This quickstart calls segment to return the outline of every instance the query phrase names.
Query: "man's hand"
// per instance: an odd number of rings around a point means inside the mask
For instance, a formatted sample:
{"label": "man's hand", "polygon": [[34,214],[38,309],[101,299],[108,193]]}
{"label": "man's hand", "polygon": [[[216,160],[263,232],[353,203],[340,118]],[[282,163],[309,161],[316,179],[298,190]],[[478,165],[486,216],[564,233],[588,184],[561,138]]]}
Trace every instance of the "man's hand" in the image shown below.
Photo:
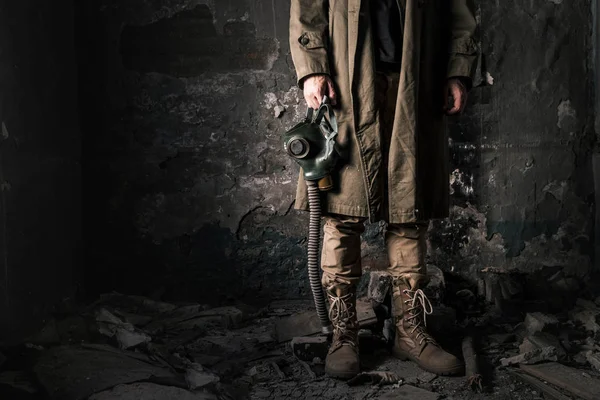
{"label": "man's hand", "polygon": [[[451,78],[447,81],[444,93],[445,97],[444,108],[444,112],[448,115],[452,115],[460,113],[464,110],[467,100],[467,89],[460,79],[456,78]],[[448,97],[452,98],[450,102],[447,101]]]}
{"label": "man's hand", "polygon": [[304,97],[309,107],[317,110],[320,106],[324,96],[328,96],[332,105],[336,105],[336,94],[333,82],[328,75],[322,74],[316,74],[305,78],[303,86]]}

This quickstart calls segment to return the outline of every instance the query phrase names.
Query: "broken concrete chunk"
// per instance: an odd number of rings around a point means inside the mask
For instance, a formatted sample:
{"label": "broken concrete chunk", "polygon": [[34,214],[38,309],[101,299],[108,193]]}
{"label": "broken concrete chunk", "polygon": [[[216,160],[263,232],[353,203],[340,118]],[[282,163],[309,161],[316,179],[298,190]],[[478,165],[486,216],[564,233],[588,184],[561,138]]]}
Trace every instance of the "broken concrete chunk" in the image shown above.
{"label": "broken concrete chunk", "polygon": [[439,399],[440,395],[436,393],[425,390],[411,385],[406,384],[401,386],[397,389],[395,389],[382,395],[378,398],[382,400],[435,400]]}
{"label": "broken concrete chunk", "polygon": [[578,322],[588,331],[592,332],[595,334],[600,332],[600,312],[596,310],[592,309],[588,309],[577,307],[568,314],[571,320]]}
{"label": "broken concrete chunk", "polygon": [[125,384],[119,385],[109,390],[92,395],[88,400],[129,400],[133,399],[154,400],[176,399],[179,400],[216,400],[218,396],[208,393],[194,393],[177,387],[160,385],[152,383],[142,382],[141,383]]}
{"label": "broken concrete chunk", "polygon": [[220,378],[216,375],[210,372],[205,370],[200,364],[194,363],[186,370],[185,377],[186,382],[188,385],[189,389],[193,390],[207,386],[219,382]]}
{"label": "broken concrete chunk", "polygon": [[590,350],[585,353],[586,359],[596,370],[600,371],[600,353],[596,352],[594,352]]}
{"label": "broken concrete chunk", "polygon": [[428,383],[432,381],[437,378],[438,375],[435,374],[430,372],[425,372],[417,376],[418,381],[425,383]]}
{"label": "broken concrete chunk", "polygon": [[123,321],[102,307],[96,313],[96,320],[99,332],[104,335],[110,337],[115,337],[121,349],[127,349],[138,345],[142,343],[146,343],[151,341],[151,337],[135,328],[133,324]]}
{"label": "broken concrete chunk", "polygon": [[520,354],[512,357],[506,358],[502,358],[500,362],[502,366],[507,366],[517,364],[534,364],[543,361],[558,361],[557,352],[555,347],[549,346],[550,347],[539,348],[529,352]]}
{"label": "broken concrete chunk", "polygon": [[329,343],[327,337],[321,336],[316,337],[294,337],[290,344],[292,351],[297,358],[303,361],[311,361],[315,358],[325,359],[329,347]]}
{"label": "broken concrete chunk", "polygon": [[526,329],[529,334],[532,334],[556,327],[558,324],[558,319],[552,315],[549,315],[538,312],[528,313],[525,318],[524,324]]}
{"label": "broken concrete chunk", "polygon": [[428,263],[427,267],[427,271],[429,278],[429,282],[424,290],[430,301],[434,304],[442,304],[444,297],[446,288],[445,283],[445,279],[442,270],[436,266]]}
{"label": "broken concrete chunk", "polygon": [[375,304],[383,304],[387,295],[390,291],[392,284],[392,278],[390,274],[386,272],[380,271],[371,271],[369,275],[369,280],[367,296],[368,299]]}
{"label": "broken concrete chunk", "polygon": [[559,338],[547,332],[537,332],[536,334],[530,335],[524,339],[522,343],[519,347],[521,353],[524,353],[532,351],[536,349],[547,347],[555,347],[559,358],[563,358],[567,355],[561,344]]}

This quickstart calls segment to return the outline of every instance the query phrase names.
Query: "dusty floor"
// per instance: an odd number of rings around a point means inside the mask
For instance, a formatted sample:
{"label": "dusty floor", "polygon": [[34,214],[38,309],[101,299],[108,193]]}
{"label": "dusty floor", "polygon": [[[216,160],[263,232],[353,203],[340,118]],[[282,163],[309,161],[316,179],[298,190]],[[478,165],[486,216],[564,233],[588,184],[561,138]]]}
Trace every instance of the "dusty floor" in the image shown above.
{"label": "dusty floor", "polygon": [[[481,391],[470,388],[465,377],[444,377],[424,372],[412,363],[396,360],[390,354],[383,322],[367,312],[361,336],[361,363],[365,371],[387,372],[395,379],[385,385],[365,383],[352,386],[345,382],[326,378],[320,357],[302,361],[288,340],[282,340],[282,326],[312,314],[310,301],[277,301],[265,307],[252,307],[240,303],[214,308],[199,304],[174,304],[115,293],[105,295],[94,304],[83,306],[65,304],[40,332],[17,346],[0,348],[0,399],[116,400],[223,399],[538,399],[595,398],[596,385],[600,386],[599,367],[600,309],[594,301],[579,299],[575,308],[561,315],[525,313],[519,318],[508,318],[489,305],[463,290],[459,296],[447,297],[447,302],[463,311],[445,322],[432,320],[432,326],[438,325],[438,339],[452,352],[462,357],[461,340],[467,333],[474,338],[483,384]],[[555,366],[582,378],[563,381],[547,371],[538,372],[543,380],[524,375],[523,366],[539,367]],[[378,296],[370,290],[367,299]],[[581,396],[577,384],[585,390]]]}

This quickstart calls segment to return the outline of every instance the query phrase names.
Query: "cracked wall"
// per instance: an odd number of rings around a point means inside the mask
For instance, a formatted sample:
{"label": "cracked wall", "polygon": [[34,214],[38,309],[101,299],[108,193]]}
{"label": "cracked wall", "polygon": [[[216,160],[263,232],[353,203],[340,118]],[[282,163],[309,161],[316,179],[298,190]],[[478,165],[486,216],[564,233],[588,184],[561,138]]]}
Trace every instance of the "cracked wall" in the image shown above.
{"label": "cracked wall", "polygon": [[[110,289],[144,292],[173,299],[211,298],[220,302],[232,297],[301,297],[309,294],[304,264],[308,215],[292,210],[298,167],[281,152],[280,135],[304,115],[305,106],[296,84],[287,42],[289,2],[260,0],[197,1],[189,0],[100,0],[77,6],[82,26],[80,91],[84,100],[85,206],[90,212],[86,223],[89,293]],[[593,126],[588,57],[590,41],[590,4],[586,1],[567,6],[561,2],[536,0],[524,5],[517,1],[479,2],[483,55],[468,112],[450,125],[453,172],[448,180],[453,199],[452,218],[431,224],[430,261],[476,281],[479,269],[487,266],[524,271],[559,271],[579,283],[591,265],[592,195],[590,160]],[[366,267],[379,268],[386,266],[380,224],[368,225],[363,246]]]}

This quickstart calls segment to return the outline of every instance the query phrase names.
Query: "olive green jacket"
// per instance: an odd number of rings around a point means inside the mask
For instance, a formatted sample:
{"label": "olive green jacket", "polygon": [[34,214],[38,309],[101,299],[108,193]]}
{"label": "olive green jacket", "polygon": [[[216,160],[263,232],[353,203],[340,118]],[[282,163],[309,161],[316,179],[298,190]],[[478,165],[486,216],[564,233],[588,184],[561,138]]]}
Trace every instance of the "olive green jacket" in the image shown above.
{"label": "olive green jacket", "polygon": [[[405,10],[403,49],[398,95],[388,163],[384,166],[382,160],[380,122],[375,84],[376,73],[368,8],[369,0],[291,0],[290,25],[290,45],[300,87],[305,77],[314,74],[328,74],[335,82],[338,98],[336,112],[339,128],[337,141],[344,157],[342,162],[332,176],[335,184],[334,190],[322,194],[324,212],[367,217],[372,223],[382,219],[390,223],[405,223],[447,217],[449,210],[449,175],[448,142],[443,111],[445,81],[450,77],[473,78],[477,55],[477,43],[475,39],[476,24],[471,0],[402,0]],[[307,189],[301,171],[297,188],[295,209],[308,210]],[[383,190],[387,179],[387,193]]]}

